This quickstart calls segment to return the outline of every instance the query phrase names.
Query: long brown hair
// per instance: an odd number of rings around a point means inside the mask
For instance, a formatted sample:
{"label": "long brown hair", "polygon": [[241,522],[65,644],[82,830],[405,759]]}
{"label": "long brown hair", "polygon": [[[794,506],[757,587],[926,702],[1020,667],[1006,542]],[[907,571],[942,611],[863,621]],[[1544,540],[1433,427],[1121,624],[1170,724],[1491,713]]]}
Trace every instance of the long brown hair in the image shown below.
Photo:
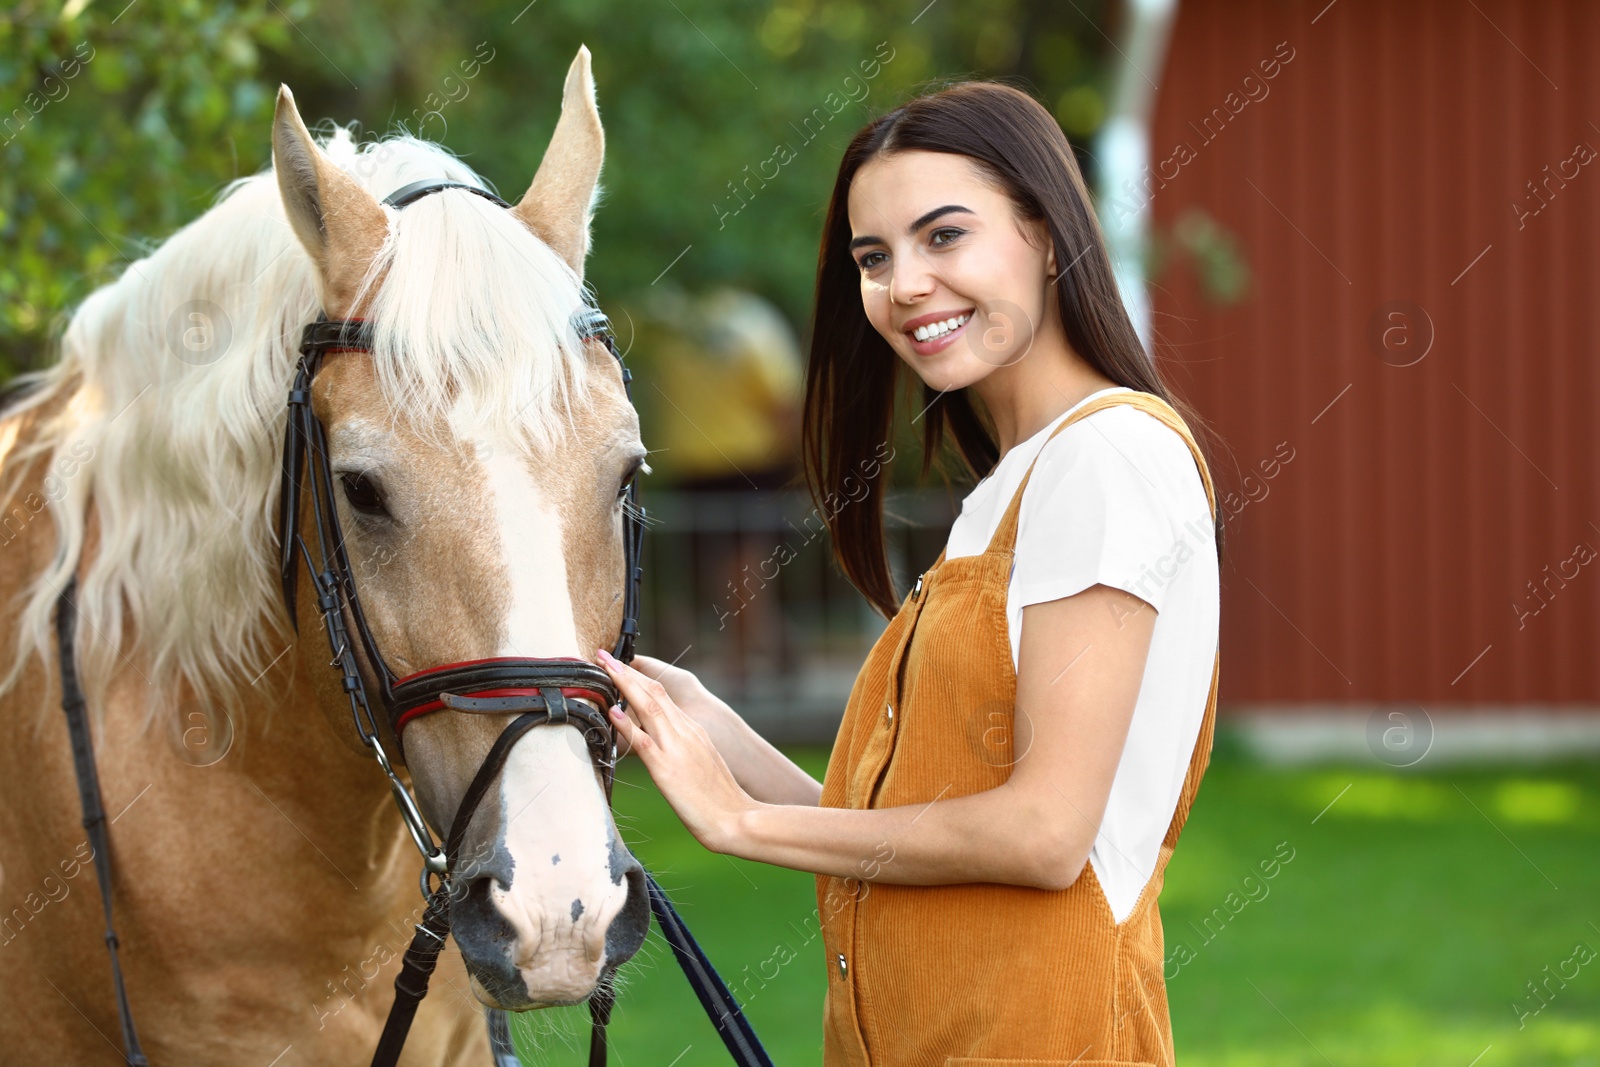
{"label": "long brown hair", "polygon": [[[1120,297],[1104,240],[1071,146],[1051,114],[1030,95],[1002,83],[970,80],[921,97],[870,122],[854,136],[843,156],[829,205],[819,255],[802,430],[804,471],[808,487],[831,532],[835,557],[848,578],[886,618],[899,609],[882,530],[887,469],[876,461],[893,434],[897,378],[910,372],[867,318],[860,298],[859,269],[849,252],[848,193],[858,169],[875,156],[916,149],[968,156],[998,182],[1023,220],[1046,222],[1058,262],[1071,264],[1067,276],[1054,286],[1068,343],[1085,361],[1118,384],[1162,397],[1198,433],[1204,423],[1170,388],[1145,352]],[[922,474],[925,478],[949,432],[959,459],[975,478],[988,474],[998,459],[998,443],[964,389],[940,393],[923,384]],[[1223,536],[1218,508],[1217,544],[1220,558]],[[865,486],[865,494],[848,493],[850,484]]]}

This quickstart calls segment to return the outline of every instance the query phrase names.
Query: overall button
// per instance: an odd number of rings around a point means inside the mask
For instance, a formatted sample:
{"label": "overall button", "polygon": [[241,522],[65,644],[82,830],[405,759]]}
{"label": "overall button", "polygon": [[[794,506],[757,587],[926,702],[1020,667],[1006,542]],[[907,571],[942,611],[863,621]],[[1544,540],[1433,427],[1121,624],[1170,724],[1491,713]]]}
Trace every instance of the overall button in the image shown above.
{"label": "overall button", "polygon": [[912,591],[912,597],[913,601],[919,599],[923,586],[923,575],[919,574]]}
{"label": "overall button", "polygon": [[847,976],[847,965],[845,956],[842,954],[838,954],[837,959],[838,967],[842,979]]}
{"label": "overall button", "polygon": [[887,722],[892,723],[894,714],[892,704],[886,702],[885,707],[885,711]]}

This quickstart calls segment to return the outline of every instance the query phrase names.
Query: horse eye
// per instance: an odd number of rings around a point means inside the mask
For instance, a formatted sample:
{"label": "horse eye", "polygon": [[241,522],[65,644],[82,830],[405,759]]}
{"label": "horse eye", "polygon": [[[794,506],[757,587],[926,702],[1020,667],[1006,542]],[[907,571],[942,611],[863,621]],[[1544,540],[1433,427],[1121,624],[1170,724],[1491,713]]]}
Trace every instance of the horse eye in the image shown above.
{"label": "horse eye", "polygon": [[617,495],[618,500],[624,499],[644,467],[643,459],[632,465],[623,477],[621,481]]}
{"label": "horse eye", "polygon": [[359,513],[372,516],[382,516],[387,514],[386,508],[382,493],[376,482],[363,474],[355,473],[345,473],[340,475],[342,486],[347,500],[352,508]]}

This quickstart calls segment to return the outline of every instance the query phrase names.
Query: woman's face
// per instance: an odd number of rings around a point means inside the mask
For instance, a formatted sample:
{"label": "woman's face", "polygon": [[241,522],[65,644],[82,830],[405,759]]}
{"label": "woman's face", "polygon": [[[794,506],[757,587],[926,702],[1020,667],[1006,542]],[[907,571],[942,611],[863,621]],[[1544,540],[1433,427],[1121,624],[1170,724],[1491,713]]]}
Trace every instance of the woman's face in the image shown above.
{"label": "woman's face", "polygon": [[939,390],[961,389],[1022,358],[1034,344],[1036,332],[1049,328],[1054,300],[1047,301],[1049,278],[1057,269],[1044,224],[1020,221],[1008,196],[985,180],[978,164],[962,155],[909,149],[870,160],[857,171],[847,199],[852,238],[850,253],[858,265],[864,311],[874,327],[929,386]]}

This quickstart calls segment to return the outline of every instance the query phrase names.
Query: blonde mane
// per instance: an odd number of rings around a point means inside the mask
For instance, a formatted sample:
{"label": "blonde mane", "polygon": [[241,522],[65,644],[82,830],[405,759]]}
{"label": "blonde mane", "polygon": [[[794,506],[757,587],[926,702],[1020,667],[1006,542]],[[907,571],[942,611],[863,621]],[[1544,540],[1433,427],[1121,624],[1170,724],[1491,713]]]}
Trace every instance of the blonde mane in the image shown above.
{"label": "blonde mane", "polygon": [[[0,695],[16,685],[30,655],[53,662],[52,618],[58,593],[79,566],[91,501],[99,539],[78,587],[78,669],[91,709],[102,708],[110,678],[127,663],[149,684],[147,716],[187,695],[230,710],[268,701],[250,688],[292,640],[279,589],[274,524],[286,401],[302,327],[320,313],[314,267],[288,223],[271,169],[229,184],[214,207],[85,299],[66,326],[59,363],[34,376],[36,388],[11,415],[63,400],[38,440],[10,458],[74,456],[85,461],[48,496],[59,539],[53,564],[26,589],[16,658],[0,681]],[[585,295],[576,272],[507,210],[469,192],[446,190],[389,213],[390,233],[362,283],[372,294],[376,379],[394,411],[421,422],[453,411],[544,445],[584,397],[584,355],[569,318]],[[403,135],[359,146],[344,127],[319,140],[328,155],[378,199],[413,181],[438,178],[488,187],[472,170],[439,146]]]}

